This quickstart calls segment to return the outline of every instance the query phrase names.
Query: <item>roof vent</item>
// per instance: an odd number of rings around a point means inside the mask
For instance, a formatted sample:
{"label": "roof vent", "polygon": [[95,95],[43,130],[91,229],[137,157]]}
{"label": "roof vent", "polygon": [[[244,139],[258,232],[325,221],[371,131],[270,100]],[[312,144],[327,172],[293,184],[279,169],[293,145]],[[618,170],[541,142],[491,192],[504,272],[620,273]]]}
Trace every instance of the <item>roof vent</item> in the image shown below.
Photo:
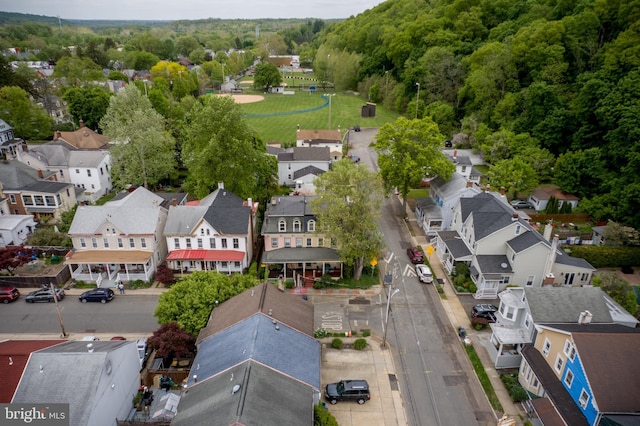
{"label": "roof vent", "polygon": [[586,325],[591,323],[592,317],[593,315],[587,310],[582,312],[581,312],[578,320],[578,324],[582,325]]}
{"label": "roof vent", "polygon": [[240,390],[241,386],[240,384],[237,384],[233,386],[232,391],[231,393],[234,394],[238,392]]}
{"label": "roof vent", "polygon": [[509,265],[505,262],[503,262],[502,264],[501,262],[501,267],[502,269],[506,269],[508,266]]}
{"label": "roof vent", "polygon": [[94,352],[93,345],[94,344],[90,343],[86,345],[87,347],[88,352],[90,353]]}

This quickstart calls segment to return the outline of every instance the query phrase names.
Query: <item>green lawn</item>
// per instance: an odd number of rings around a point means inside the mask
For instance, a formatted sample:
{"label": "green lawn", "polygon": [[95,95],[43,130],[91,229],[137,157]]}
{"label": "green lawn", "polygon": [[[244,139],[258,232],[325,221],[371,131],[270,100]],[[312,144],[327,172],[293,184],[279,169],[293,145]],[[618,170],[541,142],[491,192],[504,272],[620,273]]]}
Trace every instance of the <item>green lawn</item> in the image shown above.
{"label": "green lawn", "polygon": [[[312,93],[305,91],[296,91],[296,95],[266,94],[245,89],[245,94],[259,94],[265,97],[264,101],[241,105],[249,124],[264,142],[279,142],[290,145],[295,144],[297,124],[302,129],[318,130],[329,129],[329,103],[320,96],[326,92]],[[337,129],[339,125],[342,130],[358,125],[363,128],[377,128],[388,122],[394,122],[399,115],[388,111],[377,104],[375,117],[361,118],[361,108],[365,103],[360,97],[352,94],[336,93],[331,99],[331,129]],[[259,117],[253,116],[260,114],[269,114],[269,116]],[[296,111],[313,110],[305,112],[296,113]]]}

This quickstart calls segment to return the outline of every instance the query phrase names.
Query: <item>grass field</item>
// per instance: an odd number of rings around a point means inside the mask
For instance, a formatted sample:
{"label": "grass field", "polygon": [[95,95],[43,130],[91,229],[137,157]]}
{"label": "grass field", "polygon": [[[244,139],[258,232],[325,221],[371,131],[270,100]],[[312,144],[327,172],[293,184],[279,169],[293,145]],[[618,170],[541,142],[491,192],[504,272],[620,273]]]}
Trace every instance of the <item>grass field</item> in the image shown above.
{"label": "grass field", "polygon": [[[388,122],[394,122],[399,115],[383,109],[379,104],[376,108],[376,117],[361,118],[361,108],[365,103],[361,97],[351,94],[336,93],[331,98],[331,106],[320,96],[327,92],[311,93],[307,91],[296,91],[295,95],[267,94],[251,90],[244,90],[245,94],[259,94],[265,97],[264,101],[241,105],[244,113],[250,115],[247,119],[249,124],[264,142],[279,142],[289,145],[295,144],[297,124],[302,129],[320,130],[329,128],[329,110],[331,110],[331,129],[337,129],[339,125],[342,130],[358,125],[362,128],[377,128]],[[316,110],[299,113],[294,112],[313,108],[322,107]],[[250,116],[259,114],[274,114],[268,116],[260,117]],[[274,115],[279,112],[284,115]]]}

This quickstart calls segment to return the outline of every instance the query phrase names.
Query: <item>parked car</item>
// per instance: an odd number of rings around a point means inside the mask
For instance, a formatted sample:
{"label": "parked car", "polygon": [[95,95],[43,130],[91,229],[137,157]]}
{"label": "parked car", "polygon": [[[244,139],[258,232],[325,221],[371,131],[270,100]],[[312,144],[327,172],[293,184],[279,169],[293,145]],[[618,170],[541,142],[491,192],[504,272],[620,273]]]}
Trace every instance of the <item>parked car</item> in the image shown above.
{"label": "parked car", "polygon": [[97,288],[90,290],[86,291],[79,296],[79,300],[83,303],[90,302],[95,302],[106,303],[110,301],[114,298],[114,293],[112,289],[106,288]]}
{"label": "parked car", "polygon": [[40,289],[42,290],[31,291],[25,298],[26,302],[30,303],[39,302],[54,302],[54,297],[59,301],[64,298],[65,294],[63,289],[55,289],[55,293],[50,289]]}
{"label": "parked car", "polygon": [[363,404],[370,399],[370,393],[368,383],[366,380],[343,380],[336,383],[327,384],[325,388],[325,397],[331,404],[335,404],[339,401],[356,401],[360,404]]}
{"label": "parked car", "polygon": [[533,205],[527,201],[523,200],[512,200],[510,203],[513,208],[516,209],[533,208]]}
{"label": "parked car", "polygon": [[85,336],[79,340],[84,341],[99,341],[100,339],[98,337],[94,336]]}
{"label": "parked car", "polygon": [[142,339],[138,339],[136,343],[139,356],[140,366],[141,369],[145,366],[147,361],[150,354],[150,352],[147,345],[147,338],[140,338]]}
{"label": "parked car", "polygon": [[489,323],[494,323],[496,320],[495,312],[499,309],[494,305],[488,304],[479,304],[472,307],[471,314],[472,318],[481,318],[486,319]]}
{"label": "parked car", "polygon": [[413,264],[420,264],[424,262],[423,254],[421,250],[416,247],[411,247],[407,249],[407,254],[409,258]]}
{"label": "parked car", "polygon": [[433,275],[429,267],[423,264],[417,264],[416,267],[416,272],[420,283],[432,283],[433,281]]}
{"label": "parked car", "polygon": [[126,338],[122,336],[115,336],[110,339],[110,340],[115,341],[122,341],[126,340]]}
{"label": "parked car", "polygon": [[5,304],[6,304],[15,300],[19,298],[20,294],[19,290],[16,287],[12,286],[6,286],[8,287],[4,287],[0,288],[0,301],[1,301]]}

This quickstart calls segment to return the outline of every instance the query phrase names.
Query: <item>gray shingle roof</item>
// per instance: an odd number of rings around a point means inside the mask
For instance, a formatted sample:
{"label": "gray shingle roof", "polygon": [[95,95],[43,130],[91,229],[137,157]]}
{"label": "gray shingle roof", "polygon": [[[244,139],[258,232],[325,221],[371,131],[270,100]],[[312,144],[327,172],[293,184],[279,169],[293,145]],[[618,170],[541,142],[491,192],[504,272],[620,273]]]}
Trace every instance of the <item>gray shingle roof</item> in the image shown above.
{"label": "gray shingle roof", "polygon": [[448,181],[446,181],[440,177],[437,177],[431,180],[431,187],[444,199],[448,199],[455,196],[464,190],[467,186],[467,180],[463,177],[457,173],[453,173]]}
{"label": "gray shingle roof", "polygon": [[[41,180],[38,174],[38,171],[16,160],[0,161],[0,180],[5,190],[19,190],[33,183]],[[43,175],[45,178],[54,174],[51,172],[43,171]]]}
{"label": "gray shingle roof", "polygon": [[432,198],[421,197],[416,199],[416,210],[419,209],[427,216],[431,219],[442,219],[441,209],[435,202]]}
{"label": "gray shingle roof", "polygon": [[290,151],[278,154],[278,161],[325,161],[329,162],[331,160],[329,147],[295,147]]}
{"label": "gray shingle roof", "polygon": [[506,274],[512,274],[513,271],[505,255],[477,255],[476,260],[481,272],[485,275],[495,274],[499,275]]}
{"label": "gray shingle roof", "polygon": [[[198,382],[216,375],[225,370],[251,359],[298,380],[315,389],[320,390],[320,343],[312,337],[299,332],[282,323],[273,324],[271,319],[261,314],[255,314],[200,342],[193,366],[200,366],[194,373],[198,375]],[[193,379],[191,375],[188,384],[193,384]]]}
{"label": "gray shingle roof", "polygon": [[299,248],[284,248],[263,252],[262,262],[267,263],[286,263],[290,262],[295,263],[318,262],[326,261],[327,262],[336,262],[340,261],[340,256],[334,249],[322,247],[303,247]]}
{"label": "gray shingle roof", "polygon": [[271,202],[267,205],[264,222],[262,228],[262,235],[269,234],[280,233],[278,224],[281,219],[285,220],[287,228],[287,233],[292,233],[293,227],[293,221],[297,219],[301,220],[301,226],[300,233],[307,233],[307,225],[309,220],[315,220],[310,204],[310,201],[316,197],[302,196],[284,196],[282,197],[273,197]]}
{"label": "gray shingle roof", "polygon": [[50,181],[36,181],[22,188],[22,191],[29,192],[45,193],[52,194],[56,194],[69,188],[74,186],[69,183]]}
{"label": "gray shingle roof", "polygon": [[438,237],[443,241],[451,253],[454,259],[458,260],[462,258],[471,256],[473,254],[471,252],[457,231],[441,231],[437,233]]}
{"label": "gray shingle roof", "polygon": [[532,288],[526,287],[525,292],[528,305],[534,322],[543,324],[550,323],[577,323],[581,313],[588,310],[592,315],[592,323],[613,323],[612,319],[601,289],[597,287],[548,287]]}
{"label": "gray shingle roof", "polygon": [[507,242],[507,245],[511,247],[515,251],[513,252],[519,253],[537,244],[543,244],[550,247],[550,244],[546,241],[542,235],[537,232],[533,231],[524,232]]}
{"label": "gray shingle roof", "polygon": [[45,164],[53,167],[58,166],[68,166],[70,150],[68,145],[63,145],[53,142],[51,142],[43,145],[29,146],[29,154]]}
{"label": "gray shingle roof", "polygon": [[[311,425],[313,421],[313,388],[253,361],[246,361],[231,368],[215,377],[202,381],[188,389],[183,395],[178,406],[178,412],[171,424],[177,426],[207,425],[214,426],[245,425],[277,426],[290,425]],[[240,385],[238,392],[233,392],[233,385]]]}
{"label": "gray shingle roof", "polygon": [[306,176],[307,175],[312,174],[317,176],[322,174],[326,172],[325,171],[314,166],[308,166],[294,172],[293,175],[293,179],[297,179],[300,177]]}
{"label": "gray shingle roof", "polygon": [[589,263],[584,259],[570,256],[561,249],[556,256],[555,263],[578,267],[595,271],[596,269]]}

